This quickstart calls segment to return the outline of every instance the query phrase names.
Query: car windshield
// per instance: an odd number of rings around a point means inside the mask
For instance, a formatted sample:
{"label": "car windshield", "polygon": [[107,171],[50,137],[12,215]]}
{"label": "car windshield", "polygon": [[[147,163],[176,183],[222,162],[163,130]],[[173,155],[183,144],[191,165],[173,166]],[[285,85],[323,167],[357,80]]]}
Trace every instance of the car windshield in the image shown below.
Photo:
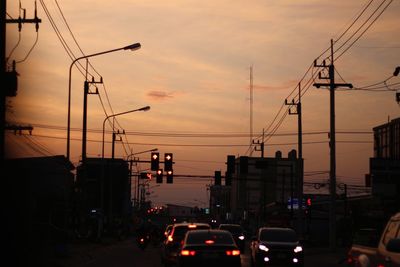
{"label": "car windshield", "polygon": [[292,230],[288,229],[263,229],[260,234],[260,240],[262,241],[277,242],[297,242],[298,240],[296,233]]}
{"label": "car windshield", "polygon": [[221,225],[219,228],[219,229],[224,230],[226,230],[232,233],[233,234],[241,234],[243,231],[241,227],[242,226],[230,225]]}
{"label": "car windshield", "polygon": [[230,245],[234,243],[231,234],[230,234],[226,232],[204,231],[191,231],[188,235],[186,240],[186,244],[206,244],[213,245],[217,244],[226,245]]}

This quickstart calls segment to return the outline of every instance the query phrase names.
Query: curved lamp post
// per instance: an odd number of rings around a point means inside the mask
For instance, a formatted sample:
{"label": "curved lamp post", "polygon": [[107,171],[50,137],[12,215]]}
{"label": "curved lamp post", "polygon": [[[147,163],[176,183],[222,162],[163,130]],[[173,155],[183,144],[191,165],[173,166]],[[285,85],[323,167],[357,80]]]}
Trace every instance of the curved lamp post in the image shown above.
{"label": "curved lamp post", "polygon": [[102,159],[104,159],[104,145],[105,127],[105,123],[109,118],[114,117],[121,115],[127,114],[128,113],[132,113],[138,111],[146,111],[150,110],[150,106],[147,106],[137,109],[127,111],[110,115],[105,118],[103,122],[102,140]]}
{"label": "curved lamp post", "polygon": [[69,79],[68,100],[68,106],[67,133],[67,159],[70,160],[70,130],[71,104],[71,82],[72,68],[75,63],[80,60],[85,58],[87,59],[88,58],[97,56],[114,52],[121,50],[136,50],[141,48],[141,44],[139,43],[135,43],[133,44],[115,49],[105,51],[92,54],[83,56],[75,59],[71,64],[69,70]]}

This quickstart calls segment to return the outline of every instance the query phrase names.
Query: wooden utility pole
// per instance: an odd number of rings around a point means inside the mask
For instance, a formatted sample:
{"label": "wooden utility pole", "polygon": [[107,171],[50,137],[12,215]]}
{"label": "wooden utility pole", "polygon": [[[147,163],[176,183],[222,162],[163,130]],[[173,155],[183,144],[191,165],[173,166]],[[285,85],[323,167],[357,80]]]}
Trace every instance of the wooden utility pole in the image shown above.
{"label": "wooden utility pole", "polygon": [[[329,77],[322,77],[319,75],[319,79],[328,79],[331,81],[328,83],[314,83],[314,86],[318,88],[323,87],[329,87],[330,93],[330,140],[329,144],[330,150],[330,193],[331,199],[330,199],[329,222],[329,241],[331,250],[336,250],[336,149],[335,126],[335,89],[339,87],[344,87],[353,88],[352,84],[340,83],[335,83],[334,53],[333,48],[333,40],[331,40],[331,62],[328,67],[329,73]],[[323,65],[317,65],[315,60],[314,67],[326,68],[325,62],[324,60]]]}

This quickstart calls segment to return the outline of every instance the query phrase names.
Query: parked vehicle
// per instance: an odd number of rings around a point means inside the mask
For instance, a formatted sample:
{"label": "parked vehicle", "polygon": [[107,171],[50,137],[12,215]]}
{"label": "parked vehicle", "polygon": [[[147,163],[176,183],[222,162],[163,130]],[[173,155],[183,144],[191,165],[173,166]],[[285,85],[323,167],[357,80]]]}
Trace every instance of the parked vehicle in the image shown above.
{"label": "parked vehicle", "polygon": [[232,235],[230,232],[223,230],[194,230],[186,233],[186,235],[181,249],[178,256],[178,262],[180,267],[207,266],[223,266],[240,267],[241,265],[240,251],[234,240]]}
{"label": "parked vehicle", "polygon": [[241,225],[237,224],[220,224],[218,229],[222,230],[226,230],[230,232],[232,235],[235,241],[241,252],[242,253],[246,252],[245,251],[245,233]]}
{"label": "parked vehicle", "polygon": [[258,230],[257,236],[253,237],[250,245],[251,253],[251,262],[252,266],[276,265],[293,266],[304,266],[304,254],[303,247],[300,245],[298,237],[295,231],[290,228],[268,227],[263,227]]}
{"label": "parked vehicle", "polygon": [[[364,256],[360,257],[362,255],[367,255],[371,260],[376,259],[377,250],[380,234],[375,228],[363,228],[356,231],[353,238],[352,243],[347,255],[347,265],[357,267],[355,266],[360,266]],[[372,266],[376,266],[376,263],[372,263]]]}
{"label": "parked vehicle", "polygon": [[400,212],[391,217],[388,221],[385,228],[382,233],[380,238],[375,257],[374,255],[362,254],[359,256],[360,262],[359,266],[364,267],[376,266],[383,267],[391,267],[400,266]]}
{"label": "parked vehicle", "polygon": [[168,266],[172,264],[176,264],[178,259],[178,254],[180,250],[182,242],[185,236],[186,232],[191,230],[204,229],[211,229],[210,225],[206,223],[178,223],[173,225],[171,230],[166,240],[163,242],[161,250],[161,260],[164,265]]}

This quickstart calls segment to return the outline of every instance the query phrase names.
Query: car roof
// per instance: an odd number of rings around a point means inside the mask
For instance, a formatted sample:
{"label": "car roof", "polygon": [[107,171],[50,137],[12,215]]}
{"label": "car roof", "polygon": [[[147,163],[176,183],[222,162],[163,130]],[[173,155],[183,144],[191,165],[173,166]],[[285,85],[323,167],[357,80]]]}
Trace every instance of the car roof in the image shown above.
{"label": "car roof", "polygon": [[239,224],[220,224],[219,227],[224,226],[228,226],[239,227],[243,227]]}
{"label": "car roof", "polygon": [[193,223],[175,223],[173,226],[173,227],[182,226],[196,225],[199,226],[207,226],[212,227],[207,223],[199,223],[195,222]]}
{"label": "car roof", "polygon": [[271,230],[286,231],[284,230],[289,231],[294,231],[294,229],[285,227],[262,227],[258,230],[262,231],[260,230]]}

